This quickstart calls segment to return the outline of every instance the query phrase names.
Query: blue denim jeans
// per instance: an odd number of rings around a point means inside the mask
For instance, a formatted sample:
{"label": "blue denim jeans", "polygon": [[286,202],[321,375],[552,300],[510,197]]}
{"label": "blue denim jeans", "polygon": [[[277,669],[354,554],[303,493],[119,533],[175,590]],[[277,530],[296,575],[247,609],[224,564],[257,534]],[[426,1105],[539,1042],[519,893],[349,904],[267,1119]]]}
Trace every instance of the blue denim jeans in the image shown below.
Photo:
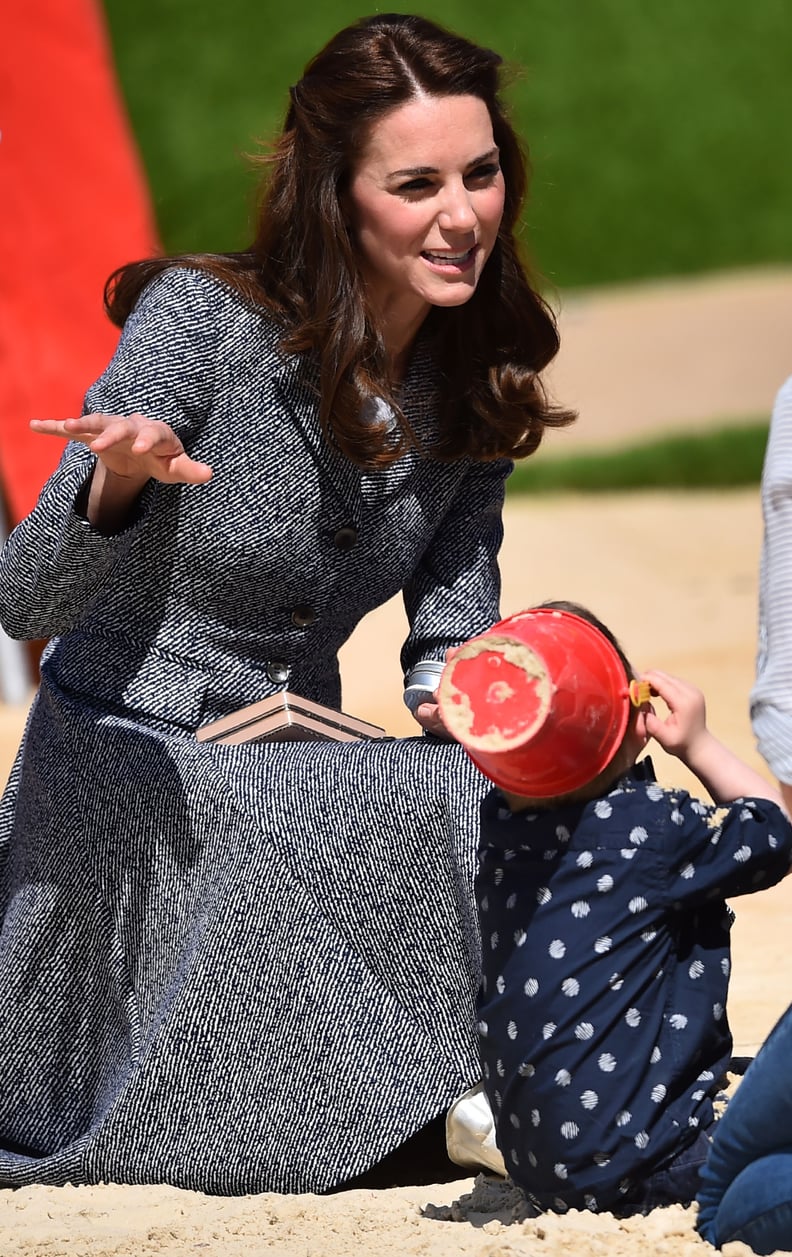
{"label": "blue denim jeans", "polygon": [[718,1248],[735,1239],[744,1242],[759,1255],[792,1248],[792,1005],[774,1027],[739,1085],[722,1118],[716,1123],[710,1153],[700,1176],[698,1228],[703,1237]]}

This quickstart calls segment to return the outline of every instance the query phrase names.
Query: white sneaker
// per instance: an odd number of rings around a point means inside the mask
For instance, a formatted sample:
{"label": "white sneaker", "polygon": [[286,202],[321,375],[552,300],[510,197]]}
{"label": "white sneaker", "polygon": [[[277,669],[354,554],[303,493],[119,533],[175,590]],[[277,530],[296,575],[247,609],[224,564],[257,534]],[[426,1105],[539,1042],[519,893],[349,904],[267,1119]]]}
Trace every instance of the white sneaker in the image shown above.
{"label": "white sneaker", "polygon": [[448,1157],[455,1163],[466,1168],[485,1169],[506,1178],[507,1172],[503,1158],[496,1144],[494,1118],[482,1084],[478,1084],[456,1100],[447,1113],[445,1127]]}

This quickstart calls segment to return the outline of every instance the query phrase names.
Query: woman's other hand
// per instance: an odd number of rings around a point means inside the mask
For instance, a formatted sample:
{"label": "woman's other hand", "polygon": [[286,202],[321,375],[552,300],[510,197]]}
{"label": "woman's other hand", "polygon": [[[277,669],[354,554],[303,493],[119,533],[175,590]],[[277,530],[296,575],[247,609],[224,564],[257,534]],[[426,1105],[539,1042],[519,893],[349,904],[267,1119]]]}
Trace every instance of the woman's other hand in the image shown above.
{"label": "woman's other hand", "polygon": [[81,442],[97,457],[97,464],[86,487],[85,516],[94,527],[107,535],[122,531],[129,523],[135,502],[146,483],[151,479],[166,483],[203,484],[212,477],[212,467],[189,457],[177,436],[167,424],[136,414],[126,416],[90,414],[81,417],[62,420],[34,420],[29,424],[32,430],[41,434]]}
{"label": "woman's other hand", "polygon": [[167,424],[138,414],[125,416],[91,414],[63,420],[32,420],[29,427],[37,433],[78,441],[84,444],[114,477],[137,482],[138,489],[150,478],[167,483],[201,484],[211,479],[212,471],[208,465],[194,460],[187,455],[180,440]]}

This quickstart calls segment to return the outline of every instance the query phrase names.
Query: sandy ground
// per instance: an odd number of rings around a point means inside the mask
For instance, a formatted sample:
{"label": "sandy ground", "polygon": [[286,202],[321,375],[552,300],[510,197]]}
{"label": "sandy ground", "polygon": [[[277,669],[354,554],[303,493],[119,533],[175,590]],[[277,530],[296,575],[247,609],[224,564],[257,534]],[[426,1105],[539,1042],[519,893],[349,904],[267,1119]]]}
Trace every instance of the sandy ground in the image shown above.
{"label": "sandy ground", "polygon": [[[520,1220],[519,1204],[497,1180],[465,1180],[441,1186],[355,1192],[328,1198],[265,1195],[240,1199],[205,1197],[165,1187],[34,1188],[0,1194],[0,1253],[5,1257],[98,1257],[205,1253],[214,1257],[273,1252],[291,1257],[399,1254],[405,1257],[508,1257],[545,1252],[553,1257],[637,1254],[680,1257],[709,1251],[693,1232],[693,1211],[674,1208],[622,1224],[609,1215]],[[763,772],[749,728],[747,700],[753,673],[761,518],[757,492],[744,490],[717,494],[657,493],[589,498],[569,496],[507,503],[503,557],[504,615],[547,597],[569,597],[586,603],[614,628],[638,668],[654,665],[685,675],[706,690],[712,729]],[[571,298],[561,304],[563,349],[552,382],[558,396],[581,410],[579,425],[553,439],[583,449],[695,424],[723,423],[768,413],[775,391],[792,368],[788,331],[792,312],[792,272],[717,277],[685,286],[669,284]],[[786,942],[792,902],[792,883],[737,903],[730,1016],[738,1054],[752,1054],[790,999],[792,967]],[[342,654],[346,710],[380,723],[392,734],[412,733],[411,719],[401,703],[397,656],[405,625],[396,600],[365,620]],[[6,774],[24,721],[24,707],[0,707],[0,777]],[[652,755],[659,778],[666,783],[694,786],[688,773],[658,750]],[[730,1257],[749,1251],[733,1244]]]}

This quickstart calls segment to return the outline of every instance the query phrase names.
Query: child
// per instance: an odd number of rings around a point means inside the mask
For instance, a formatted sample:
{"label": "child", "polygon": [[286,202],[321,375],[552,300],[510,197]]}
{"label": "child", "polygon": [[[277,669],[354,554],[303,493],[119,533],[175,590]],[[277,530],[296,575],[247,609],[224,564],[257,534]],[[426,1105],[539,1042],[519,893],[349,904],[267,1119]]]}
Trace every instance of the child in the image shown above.
{"label": "child", "polygon": [[[495,1116],[497,1142],[510,1175],[540,1211],[579,1208],[634,1213],[695,1196],[714,1118],[713,1097],[722,1084],[733,1047],[725,1010],[730,964],[730,913],[724,898],[769,887],[787,874],[792,856],[792,830],[775,788],[717,741],[706,726],[704,697],[692,685],[654,669],[642,675],[669,710],[663,718],[647,702],[632,708],[621,743],[592,781],[562,796],[530,798],[494,788],[483,802],[476,894],[482,932],[483,972],[479,1001],[480,1039],[485,1091]],[[693,771],[719,808],[655,783],[649,760],[635,761],[651,737]],[[590,612],[572,603],[549,603],[544,608],[583,619],[609,640],[624,668],[624,687],[635,674],[612,635]]]}

